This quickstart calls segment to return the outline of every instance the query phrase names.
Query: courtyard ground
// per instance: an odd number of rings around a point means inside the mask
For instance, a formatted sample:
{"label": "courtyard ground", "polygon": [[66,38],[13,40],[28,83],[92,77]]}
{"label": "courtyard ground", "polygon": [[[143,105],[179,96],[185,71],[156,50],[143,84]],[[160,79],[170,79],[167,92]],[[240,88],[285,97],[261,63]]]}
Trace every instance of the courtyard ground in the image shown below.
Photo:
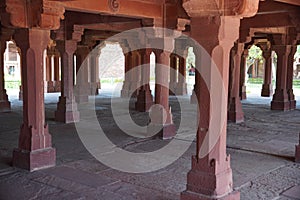
{"label": "courtyard ground", "polygon": [[[169,199],[179,199],[180,192],[185,190],[187,174],[191,167],[191,157],[195,152],[195,143],[193,142],[189,149],[178,159],[172,164],[167,167],[154,172],[142,174],[136,174],[121,172],[106,166],[97,160],[86,150],[79,137],[74,124],[65,124],[54,122],[53,118],[57,100],[59,94],[46,94],[46,118],[53,141],[53,145],[57,151],[57,163],[56,167],[33,172],[29,172],[11,167],[12,150],[17,147],[19,128],[22,121],[22,103],[16,99],[16,93],[12,93],[10,97],[12,104],[12,112],[0,114],[0,200],[67,199],[99,199],[103,200],[132,199],[158,200]],[[245,122],[240,124],[228,123],[227,153],[231,155],[231,166],[233,171],[234,189],[240,191],[242,200],[276,199],[287,200],[300,199],[300,164],[293,163],[295,147],[299,140],[300,124],[300,110],[298,105],[296,110],[287,112],[273,111],[269,110],[270,98],[259,98],[259,89],[252,89],[248,95],[248,99],[243,101],[243,108],[245,115]],[[170,142],[158,139],[138,140],[120,132],[115,123],[111,122],[110,101],[110,94],[111,88],[104,86],[104,88],[96,99],[97,115],[101,124],[115,145],[129,151],[136,152],[146,152],[158,149]],[[148,118],[146,114],[132,111],[130,116],[137,121]],[[172,112],[176,112],[176,98],[172,97],[169,102],[174,108]],[[183,97],[188,103],[189,96]],[[298,90],[294,90],[296,94],[300,94]],[[174,114],[175,122],[178,115]],[[300,102],[299,95],[297,101]]]}

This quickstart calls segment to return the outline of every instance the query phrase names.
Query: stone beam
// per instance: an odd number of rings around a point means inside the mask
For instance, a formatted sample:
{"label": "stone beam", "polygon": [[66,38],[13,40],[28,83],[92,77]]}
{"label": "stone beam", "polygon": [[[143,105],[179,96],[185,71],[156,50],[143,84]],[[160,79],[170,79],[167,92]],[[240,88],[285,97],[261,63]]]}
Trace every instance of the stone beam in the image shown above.
{"label": "stone beam", "polygon": [[275,1],[289,4],[300,6],[300,1],[298,0],[275,0]]}
{"label": "stone beam", "polygon": [[260,4],[259,9],[257,14],[269,14],[282,13],[286,12],[284,13],[294,12],[298,10],[296,9],[300,9],[296,6],[287,4],[280,3],[282,2],[270,1],[261,1]]}
{"label": "stone beam", "polygon": [[61,3],[67,10],[84,12],[88,12],[98,14],[102,13],[105,14],[112,14],[110,15],[116,14],[124,16],[134,16],[140,18],[162,18],[163,16],[161,11],[162,7],[161,3],[140,1],[129,0],[125,1],[115,0],[99,0],[95,2],[95,0],[76,0],[74,1],[61,1]]}
{"label": "stone beam", "polygon": [[281,14],[277,14],[259,15],[254,16],[256,17],[242,19],[241,22],[241,29],[256,28],[278,27],[281,27],[294,26],[288,13],[281,13]]}
{"label": "stone beam", "polygon": [[122,22],[104,23],[95,24],[81,25],[76,25],[74,26],[79,26],[85,29],[95,30],[108,31],[113,31],[120,32],[132,29],[139,28],[142,26],[141,23],[141,21],[133,21],[129,22]]}
{"label": "stone beam", "polygon": [[187,12],[190,17],[197,16],[203,16],[216,15],[235,16],[250,17],[256,14],[258,10],[259,0],[230,0],[226,1],[212,0],[204,0],[200,2],[199,0],[183,0],[183,6]]}

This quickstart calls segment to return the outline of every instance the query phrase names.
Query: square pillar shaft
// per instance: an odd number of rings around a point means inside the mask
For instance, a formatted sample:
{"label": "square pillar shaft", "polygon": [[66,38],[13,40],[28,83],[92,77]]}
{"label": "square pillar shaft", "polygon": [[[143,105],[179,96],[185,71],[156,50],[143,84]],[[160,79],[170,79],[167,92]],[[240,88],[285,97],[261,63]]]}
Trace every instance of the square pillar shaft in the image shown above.
{"label": "square pillar shaft", "polygon": [[43,86],[44,82],[43,77],[43,54],[50,39],[50,31],[35,29],[17,29],[15,35],[15,40],[21,51],[23,98],[23,125],[22,123],[19,139],[19,143],[18,148],[15,149],[13,153],[13,165],[22,168],[32,171],[48,167],[54,166],[56,161],[56,154],[51,142],[51,136],[48,131],[48,127],[45,121],[44,96],[44,90]]}

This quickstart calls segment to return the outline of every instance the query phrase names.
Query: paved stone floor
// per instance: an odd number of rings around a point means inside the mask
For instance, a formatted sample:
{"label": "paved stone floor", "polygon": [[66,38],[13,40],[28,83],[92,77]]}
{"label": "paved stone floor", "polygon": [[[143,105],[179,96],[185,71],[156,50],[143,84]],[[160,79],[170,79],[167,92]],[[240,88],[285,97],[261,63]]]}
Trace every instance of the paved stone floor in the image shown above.
{"label": "paved stone floor", "polygon": [[[53,145],[57,151],[57,166],[52,168],[33,172],[29,172],[11,167],[11,161],[12,151],[17,145],[19,129],[22,119],[22,104],[17,100],[12,100],[13,109],[12,113],[0,113],[0,200],[59,199],[99,199],[104,200],[127,199],[143,199],[148,200],[179,199],[179,193],[185,189],[187,173],[190,168],[191,157],[195,151],[195,143],[178,159],[171,165],[158,171],[141,174],[135,174],[117,171],[102,164],[98,161],[86,150],[77,133],[74,124],[66,124],[53,122],[53,111],[55,110],[58,94],[46,94],[46,117],[53,140]],[[235,190],[241,191],[241,200],[271,199],[290,200],[300,199],[300,165],[293,162],[295,144],[299,141],[298,134],[300,130],[300,112],[299,107],[293,111],[286,112],[270,111],[269,106],[270,98],[258,98],[254,95],[249,95],[248,100],[243,101],[243,107],[245,114],[245,123],[239,124],[228,123],[228,130],[227,151],[231,156],[231,165],[233,172]],[[134,139],[122,133],[115,124],[109,120],[111,116],[109,95],[104,92],[96,98],[96,112],[101,125],[115,145],[132,152],[140,152],[151,151],[161,148],[169,142],[154,138],[146,140],[140,139]],[[145,124],[145,114],[131,111],[131,115],[137,123]],[[175,98],[171,98],[172,112],[177,112]],[[178,115],[174,113],[174,121],[178,120]]]}

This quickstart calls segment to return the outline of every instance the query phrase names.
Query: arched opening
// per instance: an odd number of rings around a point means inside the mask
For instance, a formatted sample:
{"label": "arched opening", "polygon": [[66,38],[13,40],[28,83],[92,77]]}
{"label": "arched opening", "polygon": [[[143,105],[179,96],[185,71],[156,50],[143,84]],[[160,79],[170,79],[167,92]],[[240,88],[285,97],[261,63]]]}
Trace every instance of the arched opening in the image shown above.
{"label": "arched opening", "polygon": [[[124,80],[125,72],[125,60],[124,55],[122,51],[122,49],[119,43],[105,43],[104,47],[101,49],[101,53],[99,57],[99,76],[98,76],[100,80],[101,86],[100,94],[103,96],[112,96],[112,92],[116,89],[117,84],[121,84]],[[117,92],[120,93],[120,91]]]}
{"label": "arched opening", "polygon": [[188,50],[188,54],[186,60],[186,66],[187,74],[186,78],[187,82],[187,90],[189,95],[191,95],[194,87],[195,81],[195,67],[196,69],[195,60],[195,56],[194,52],[193,47],[189,47]]}
{"label": "arched opening", "polygon": [[156,57],[154,53],[155,52],[151,52],[150,57],[150,88],[152,92],[152,95],[156,94],[155,93],[155,69]]}
{"label": "arched opening", "polygon": [[[300,100],[300,45],[298,45],[297,48],[297,50],[294,56],[293,71],[293,88],[296,101],[297,102],[299,102]],[[297,103],[298,105],[300,104],[298,103]]]}
{"label": "arched opening", "polygon": [[19,98],[19,92],[21,84],[21,69],[20,58],[19,49],[16,45],[14,41],[11,40],[6,42],[6,49],[4,53],[4,72],[5,88],[10,99],[14,100]]}

